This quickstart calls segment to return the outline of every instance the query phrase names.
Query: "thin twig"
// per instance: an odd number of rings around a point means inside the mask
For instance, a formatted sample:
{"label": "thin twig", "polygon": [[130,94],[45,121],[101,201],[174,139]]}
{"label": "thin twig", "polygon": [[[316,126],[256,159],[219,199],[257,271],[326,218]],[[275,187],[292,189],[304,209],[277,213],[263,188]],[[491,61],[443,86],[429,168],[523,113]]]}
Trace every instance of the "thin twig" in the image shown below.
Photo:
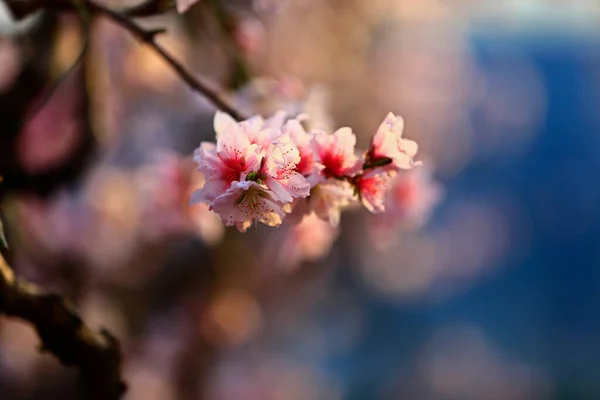
{"label": "thin twig", "polygon": [[77,367],[81,375],[87,399],[118,400],[127,389],[121,378],[121,355],[119,342],[106,329],[97,332],[86,326],[72,304],[59,295],[44,293],[37,285],[17,279],[3,257],[0,254],[0,313],[27,321],[34,326],[41,340],[41,349],[55,355],[64,365]]}
{"label": "thin twig", "polygon": [[147,45],[169,64],[171,67],[188,86],[193,90],[203,95],[219,109],[226,112],[237,120],[242,120],[244,117],[241,112],[228,103],[213,89],[207,84],[195,77],[165,49],[155,41],[155,31],[148,30],[142,27],[126,16],[99,4],[90,1],[88,4],[91,10],[96,11],[121,26]]}
{"label": "thin twig", "polygon": [[[87,1],[86,4],[92,15],[101,15],[111,20],[128,31],[149,47],[168,64],[181,79],[193,90],[199,93],[209,100],[215,107],[229,114],[238,121],[245,119],[245,115],[222,98],[218,91],[192,74],[161,45],[155,41],[156,33],[161,33],[165,30],[151,30],[144,28],[130,18],[137,16],[134,11],[126,14],[114,10],[92,1]],[[4,0],[13,14],[17,18],[21,19],[41,9],[57,11],[73,11],[72,5],[69,1],[61,0]],[[141,16],[150,16],[146,10]]]}

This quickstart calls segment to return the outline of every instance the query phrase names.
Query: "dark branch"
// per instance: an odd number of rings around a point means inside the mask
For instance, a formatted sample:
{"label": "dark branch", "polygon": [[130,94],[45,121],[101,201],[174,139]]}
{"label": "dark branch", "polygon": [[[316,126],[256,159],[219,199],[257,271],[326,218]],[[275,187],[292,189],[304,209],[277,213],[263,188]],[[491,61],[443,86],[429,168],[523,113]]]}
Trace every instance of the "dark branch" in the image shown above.
{"label": "dark branch", "polygon": [[36,285],[17,279],[1,255],[0,258],[0,313],[27,321],[34,326],[41,340],[41,349],[55,355],[64,365],[77,367],[80,372],[86,393],[86,399],[111,400],[120,398],[125,391],[126,387],[121,378],[121,357],[120,346],[116,338],[105,330],[97,332],[87,327],[76,311],[73,305],[59,295],[45,293]]}

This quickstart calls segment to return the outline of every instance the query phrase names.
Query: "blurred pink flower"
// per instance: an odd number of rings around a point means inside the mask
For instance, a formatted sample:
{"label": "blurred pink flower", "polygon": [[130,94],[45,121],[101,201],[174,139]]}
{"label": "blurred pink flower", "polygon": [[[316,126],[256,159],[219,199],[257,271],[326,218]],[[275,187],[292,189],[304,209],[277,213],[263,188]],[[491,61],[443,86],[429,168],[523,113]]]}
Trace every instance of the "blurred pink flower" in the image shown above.
{"label": "blurred pink flower", "polygon": [[356,174],[359,171],[361,166],[358,158],[355,153],[356,138],[351,129],[346,127],[338,129],[335,133],[329,134],[324,131],[315,131],[312,143],[314,152],[316,157],[317,166],[320,170],[320,173],[323,178],[339,178]]}
{"label": "blurred pink flower", "polygon": [[192,161],[177,154],[166,151],[161,151],[150,165],[142,167],[137,173],[135,182],[142,209],[141,223],[142,235],[146,236],[153,240],[166,236],[180,233],[195,232],[206,244],[214,244],[222,238],[224,228],[219,219],[214,213],[210,212],[207,204],[198,204],[191,207],[185,207],[192,190],[192,185],[204,183],[204,177],[200,174],[193,173],[193,166]]}
{"label": "blurred pink flower", "polygon": [[380,221],[386,224],[395,224],[400,223],[405,226],[416,228],[421,227],[428,219],[435,206],[440,202],[443,196],[443,191],[441,187],[433,181],[430,168],[421,167],[410,171],[402,171],[393,179],[386,201],[386,211],[382,216],[386,221]]}
{"label": "blurred pink flower", "polygon": [[311,196],[307,199],[309,210],[314,211],[317,216],[323,220],[329,222],[333,227],[338,226],[340,219],[341,210],[350,205],[356,201],[352,187],[347,181],[339,181],[330,179],[315,186],[311,191]]}
{"label": "blurred pink flower", "polygon": [[393,177],[391,172],[379,169],[373,169],[362,175],[357,179],[355,184],[357,192],[359,193],[362,204],[371,212],[376,213],[385,211],[386,196],[390,187],[390,183]]}
{"label": "blurred pink flower", "polygon": [[396,116],[390,112],[378,129],[372,140],[367,156],[368,161],[371,162],[384,158],[388,158],[392,160],[392,166],[401,169],[412,169],[416,164],[413,159],[418,150],[418,146],[416,142],[402,138],[404,123],[402,117]]}
{"label": "blurred pink flower", "polygon": [[281,204],[276,201],[273,194],[254,181],[244,181],[242,182],[234,182],[228,190],[211,204],[210,209],[216,212],[227,226],[236,226],[241,232],[245,232],[249,226],[250,227],[254,221],[263,223],[270,226],[278,226],[282,223],[284,216]]}
{"label": "blurred pink flower", "polygon": [[180,14],[185,12],[190,8],[196,3],[200,1],[201,0],[177,0],[175,1],[176,5],[176,9]]}
{"label": "blurred pink flower", "polygon": [[265,48],[266,38],[266,31],[262,22],[257,18],[245,18],[236,25],[233,37],[237,45],[241,50],[245,56],[250,58],[260,56]]}
{"label": "blurred pink flower", "polygon": [[159,237],[184,230],[186,226],[187,220],[182,208],[182,199],[188,184],[188,179],[182,167],[182,160],[177,154],[163,152],[158,154],[155,161],[137,171],[137,190],[141,207],[142,217],[140,221],[143,226],[142,233],[152,238]]}
{"label": "blurred pink flower", "polygon": [[71,157],[81,142],[84,134],[80,112],[82,101],[80,89],[81,79],[80,70],[69,75],[56,89],[51,95],[49,99],[44,99],[45,92],[38,96],[29,108],[32,118],[25,123],[17,139],[17,153],[19,161],[24,170],[29,173],[39,173],[50,169],[59,167]]}
{"label": "blurred pink flower", "polygon": [[275,253],[277,258],[276,263],[279,267],[289,270],[296,268],[303,263],[316,261],[322,258],[328,254],[332,245],[339,234],[339,228],[335,227],[319,218],[316,214],[312,213],[303,218],[299,224],[291,226],[282,235],[278,235],[280,240],[276,241],[277,248]]}

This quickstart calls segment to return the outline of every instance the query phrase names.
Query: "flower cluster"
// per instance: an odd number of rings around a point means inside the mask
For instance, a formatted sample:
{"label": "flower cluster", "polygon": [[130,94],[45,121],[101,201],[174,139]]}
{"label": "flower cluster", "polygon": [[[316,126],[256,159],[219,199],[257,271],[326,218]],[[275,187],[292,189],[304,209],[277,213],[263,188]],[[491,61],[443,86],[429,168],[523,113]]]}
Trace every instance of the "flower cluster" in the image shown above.
{"label": "flower cluster", "polygon": [[235,226],[243,232],[254,223],[260,222],[270,226],[279,226],[284,220],[299,221],[304,215],[312,213],[334,226],[338,224],[341,210],[360,202],[370,211],[375,213],[384,211],[386,195],[392,180],[399,170],[411,169],[418,164],[413,159],[419,149],[415,142],[402,138],[403,120],[390,113],[376,132],[367,151],[362,154],[355,152],[356,138],[350,128],[342,128],[332,133],[320,130],[307,132],[299,119],[286,119],[286,113],[280,112],[265,120],[258,116],[239,122],[222,112],[217,112],[214,121],[217,143],[203,142],[193,155],[199,170],[206,178],[206,182],[202,188],[194,192],[190,199],[190,204],[207,203],[227,226]]}

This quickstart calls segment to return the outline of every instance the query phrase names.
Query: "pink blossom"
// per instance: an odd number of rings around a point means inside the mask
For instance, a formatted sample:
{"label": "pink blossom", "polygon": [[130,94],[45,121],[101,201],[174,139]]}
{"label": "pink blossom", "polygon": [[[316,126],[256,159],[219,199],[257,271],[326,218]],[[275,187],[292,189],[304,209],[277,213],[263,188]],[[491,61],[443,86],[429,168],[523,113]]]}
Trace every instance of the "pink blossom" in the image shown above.
{"label": "pink blossom", "polygon": [[[263,154],[260,148],[256,144],[252,144],[242,128],[237,123],[228,125],[222,129],[218,137],[216,145],[204,141],[194,154],[194,158],[198,165],[198,170],[206,176],[206,183],[202,188],[193,193],[190,199],[190,203],[206,202],[210,203],[227,190],[231,186],[232,182],[244,180],[248,174],[259,170]],[[219,130],[223,123],[216,114],[214,126],[220,125]]]}
{"label": "pink blossom", "polygon": [[176,154],[164,150],[156,151],[153,162],[139,168],[134,174],[132,183],[140,204],[140,217],[141,233],[151,240],[155,240],[185,231],[188,223],[188,219],[183,207],[189,180],[189,174],[186,170],[183,160]]}
{"label": "pink blossom", "polygon": [[34,100],[27,110],[27,115],[33,116],[23,126],[17,138],[15,152],[21,166],[28,173],[39,173],[58,168],[69,160],[82,144],[84,133],[82,124],[78,117],[82,102],[82,96],[79,90],[82,70],[78,70],[67,76],[63,83],[56,88],[46,103],[43,103],[43,94]]}
{"label": "pink blossom", "polygon": [[292,202],[294,198],[307,197],[310,191],[310,183],[299,173],[295,171],[297,163],[300,163],[300,154],[298,149],[293,143],[289,135],[285,134],[279,137],[271,144],[267,150],[263,164],[262,172],[265,177],[264,182],[266,186],[270,189],[278,200],[285,203]]}
{"label": "pink blossom", "polygon": [[311,213],[303,218],[299,224],[290,226],[282,235],[278,233],[272,246],[268,246],[268,256],[272,262],[275,257],[275,264],[288,270],[295,269],[304,262],[311,262],[316,261],[326,256],[329,252],[333,243],[339,234],[339,228],[331,226],[328,222],[322,220],[313,213]]}
{"label": "pink blossom", "polygon": [[385,211],[386,196],[393,176],[393,174],[387,171],[379,169],[374,169],[362,175],[356,180],[355,187],[359,194],[362,203],[370,212],[377,213]]}
{"label": "pink blossom", "polygon": [[353,188],[349,183],[345,181],[328,180],[315,186],[311,191],[311,195],[307,200],[309,209],[314,211],[317,216],[323,220],[328,221],[333,227],[338,226],[340,219],[341,210],[355,202],[355,198]]}
{"label": "pink blossom", "polygon": [[238,23],[233,34],[233,37],[238,47],[239,47],[246,57],[255,57],[264,53],[266,41],[266,32],[264,24],[257,18],[245,18]]}
{"label": "pink blossom", "polygon": [[240,122],[238,122],[228,114],[220,111],[216,112],[213,124],[216,134],[217,141],[226,130],[233,125],[237,125],[247,137],[251,144],[256,144],[265,151],[274,139],[280,134],[281,128],[287,115],[285,111],[280,111],[274,114],[266,120],[257,115]]}
{"label": "pink blossom", "polygon": [[206,182],[202,173],[193,173],[193,163],[189,160],[169,151],[162,150],[157,152],[154,161],[136,171],[134,183],[141,207],[140,223],[141,233],[149,239],[154,240],[167,236],[190,232],[197,234],[204,242],[210,245],[215,244],[221,240],[224,232],[224,227],[217,215],[210,211],[207,204],[197,204],[191,207],[184,207],[187,203],[193,187],[201,186]]}
{"label": "pink blossom", "polygon": [[440,186],[432,180],[431,172],[429,169],[421,167],[412,171],[401,172],[391,183],[391,188],[388,192],[386,203],[387,207],[386,211],[384,215],[387,223],[394,223],[401,222],[403,225],[411,227],[420,227],[426,222],[434,208],[439,203],[443,196],[443,192]]}
{"label": "pink blossom", "polygon": [[281,204],[276,201],[272,192],[263,188],[261,185],[253,181],[245,181],[241,182],[233,182],[231,186],[225,193],[220,196],[211,204],[210,209],[218,214],[223,222],[228,226],[236,226],[240,232],[244,232],[251,226],[253,222],[260,222],[270,226],[278,226],[282,223],[284,216]]}
{"label": "pink blossom", "polygon": [[288,121],[283,127],[283,132],[288,133],[299,151],[299,160],[296,162],[295,171],[304,176],[307,177],[311,175],[315,172],[315,158],[311,143],[311,135],[306,132],[298,120],[293,119]]}
{"label": "pink blossom", "polygon": [[392,160],[392,166],[399,169],[412,169],[416,164],[413,159],[418,150],[418,146],[416,142],[402,138],[404,123],[402,118],[389,112],[384,121],[379,127],[373,138],[367,157],[369,162],[373,162],[380,159],[387,158]]}
{"label": "pink blossom", "polygon": [[318,131],[314,133],[312,144],[316,158],[317,166],[320,170],[321,175],[326,178],[336,178],[355,175],[360,169],[359,159],[355,154],[356,137],[350,128],[341,128],[331,135],[323,131]]}

